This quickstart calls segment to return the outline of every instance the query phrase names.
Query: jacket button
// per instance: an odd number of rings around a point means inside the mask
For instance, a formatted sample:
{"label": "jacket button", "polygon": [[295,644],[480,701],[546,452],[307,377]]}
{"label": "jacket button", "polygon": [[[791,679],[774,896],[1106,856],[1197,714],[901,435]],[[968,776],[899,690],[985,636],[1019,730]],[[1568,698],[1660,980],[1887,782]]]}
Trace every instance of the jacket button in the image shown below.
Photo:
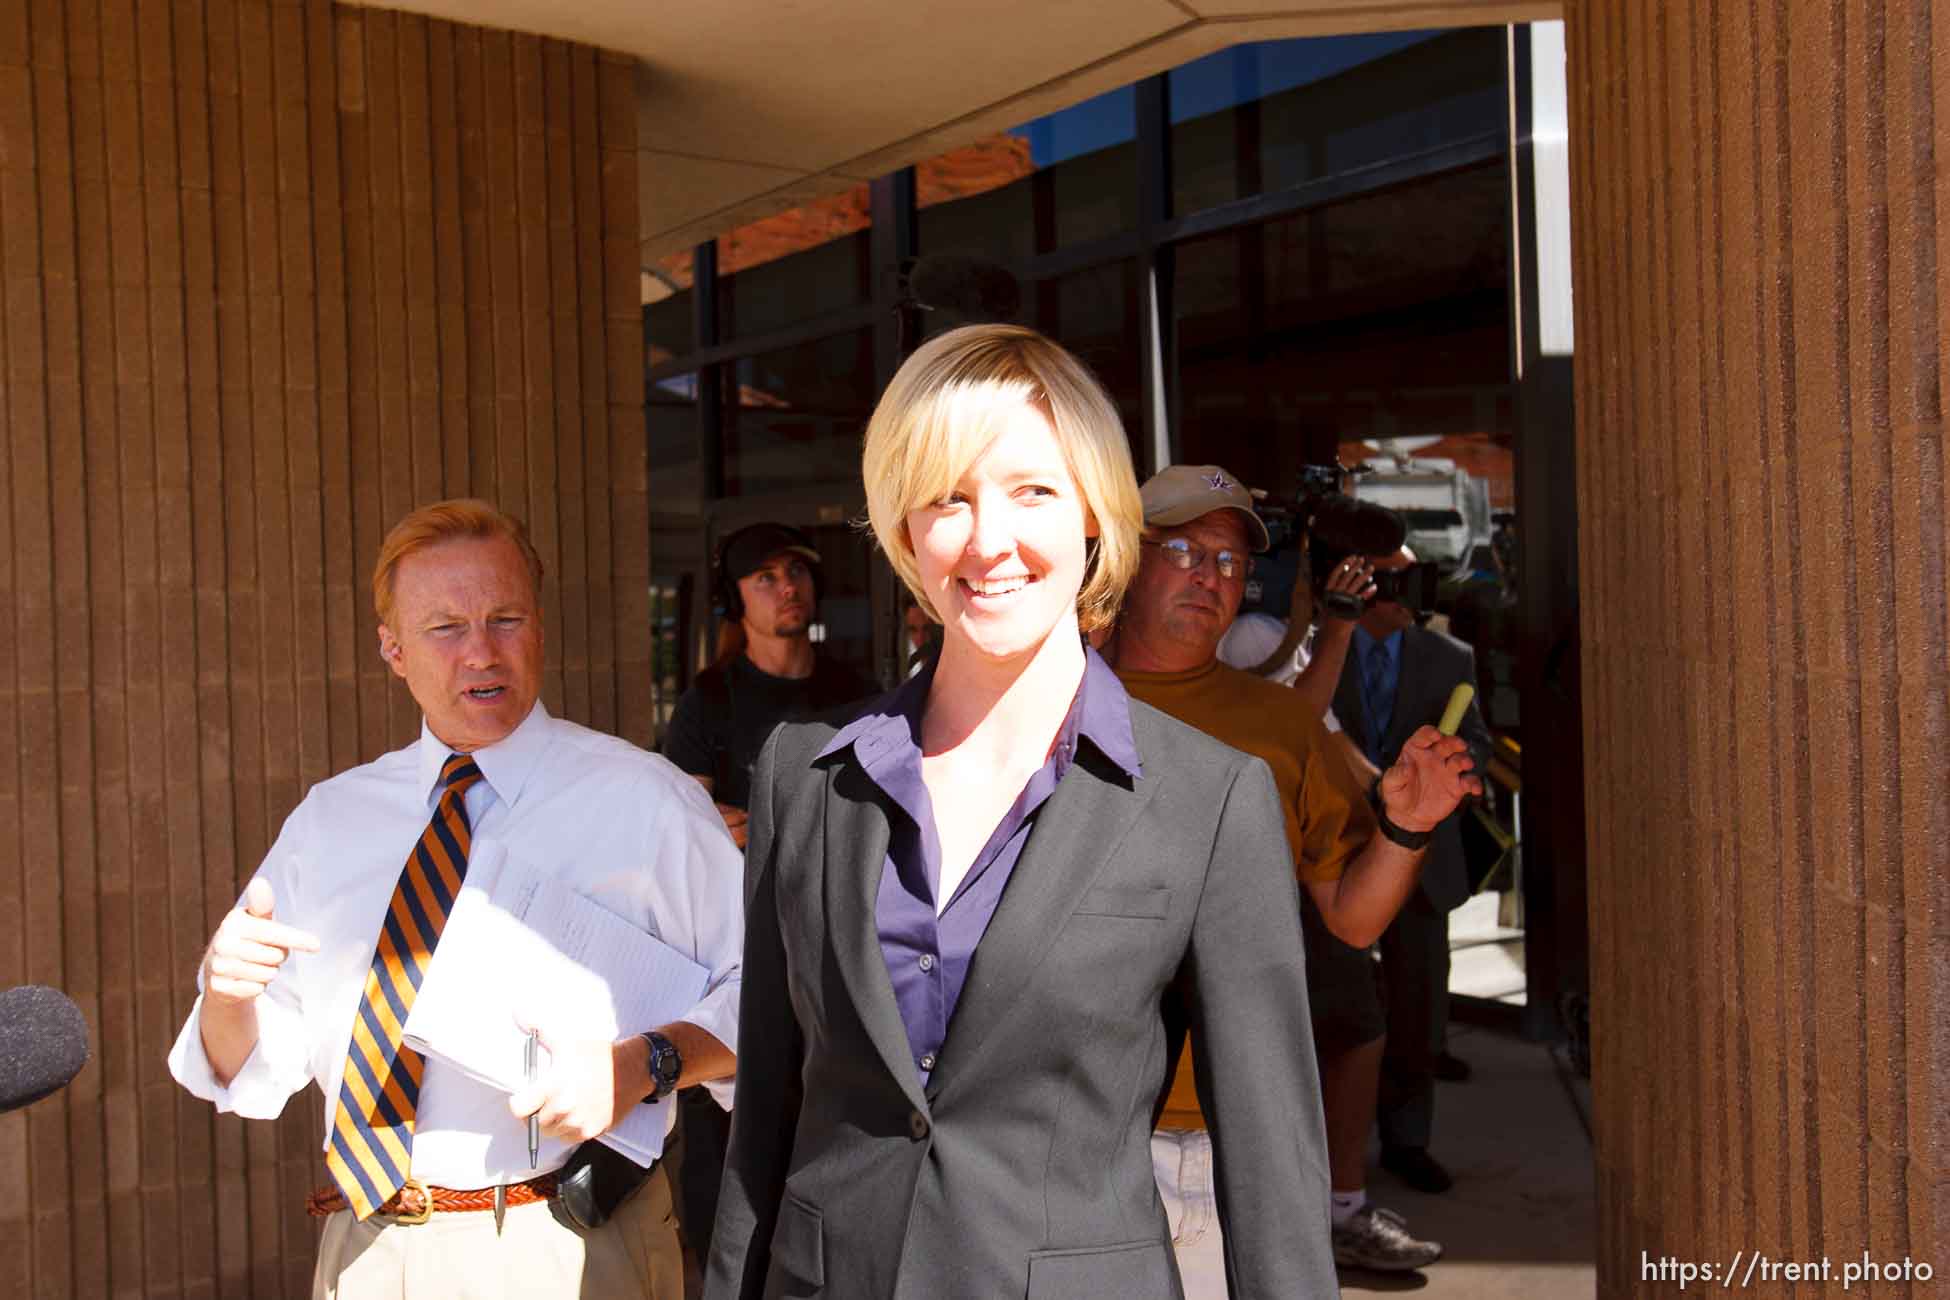
{"label": "jacket button", "polygon": [[918,1141],[926,1138],[930,1131],[930,1123],[926,1116],[918,1109],[910,1113],[909,1121],[910,1131],[913,1138]]}

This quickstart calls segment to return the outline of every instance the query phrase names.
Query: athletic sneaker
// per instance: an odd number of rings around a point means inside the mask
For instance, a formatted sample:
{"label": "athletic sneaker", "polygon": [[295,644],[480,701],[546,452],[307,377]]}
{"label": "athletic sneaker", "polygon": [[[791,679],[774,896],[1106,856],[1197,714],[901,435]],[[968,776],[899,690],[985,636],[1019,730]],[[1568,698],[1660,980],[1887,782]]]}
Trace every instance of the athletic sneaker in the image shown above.
{"label": "athletic sneaker", "polygon": [[1442,1247],[1437,1243],[1415,1239],[1407,1232],[1405,1220],[1397,1213],[1370,1203],[1354,1214],[1344,1225],[1332,1228],[1332,1244],[1336,1265],[1388,1272],[1416,1270],[1433,1263],[1442,1256]]}

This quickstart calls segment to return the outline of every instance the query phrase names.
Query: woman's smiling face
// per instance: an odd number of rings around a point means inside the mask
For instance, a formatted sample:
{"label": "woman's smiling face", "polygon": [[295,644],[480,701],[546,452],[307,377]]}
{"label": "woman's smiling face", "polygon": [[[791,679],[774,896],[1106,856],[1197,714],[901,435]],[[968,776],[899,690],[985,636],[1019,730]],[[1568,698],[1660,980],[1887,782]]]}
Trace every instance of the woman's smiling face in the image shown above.
{"label": "woman's smiling face", "polygon": [[941,499],[908,512],[905,522],[924,588],[943,625],[945,637],[989,660],[1003,661],[1031,656],[1056,628],[1076,629],[1076,600],[1085,576],[1088,540],[1097,531],[1046,415],[1034,403],[1021,402],[1007,412],[996,435]]}

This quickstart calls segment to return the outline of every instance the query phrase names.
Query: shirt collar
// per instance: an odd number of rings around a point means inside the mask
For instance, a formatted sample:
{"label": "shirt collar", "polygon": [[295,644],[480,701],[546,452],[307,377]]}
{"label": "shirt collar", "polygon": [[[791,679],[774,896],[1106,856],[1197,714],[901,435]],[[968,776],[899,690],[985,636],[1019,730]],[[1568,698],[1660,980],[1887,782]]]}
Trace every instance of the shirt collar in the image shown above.
{"label": "shirt collar", "polygon": [[1355,629],[1355,637],[1362,655],[1365,658],[1379,648],[1391,663],[1397,660],[1403,640],[1403,631],[1399,628],[1384,638],[1377,640],[1367,633],[1365,629],[1357,625]]}
{"label": "shirt collar", "polygon": [[841,727],[814,758],[823,759],[852,746],[861,762],[899,739],[905,738],[918,747],[920,718],[937,661],[930,659],[919,671],[879,698],[857,716]]}
{"label": "shirt collar", "polygon": [[[1142,777],[1142,767],[1132,731],[1129,698],[1121,683],[1095,650],[1085,647],[1086,665],[1079,691],[1080,708],[1074,709],[1079,734],[1134,780]],[[935,658],[857,717],[842,727],[815,758],[825,758],[851,746],[862,763],[902,738],[919,748],[921,716],[939,657]]]}
{"label": "shirt collar", "polygon": [[1082,690],[1081,733],[1104,755],[1134,780],[1142,778],[1142,765],[1132,731],[1129,696],[1114,672],[1094,649],[1086,647],[1086,666]]}
{"label": "shirt collar", "polygon": [[[474,751],[470,754],[496,798],[505,805],[513,806],[547,746],[552,718],[538,699],[528,716],[510,734],[494,744]],[[431,731],[423,717],[416,772],[429,807],[437,795],[442,768],[453,751]]]}

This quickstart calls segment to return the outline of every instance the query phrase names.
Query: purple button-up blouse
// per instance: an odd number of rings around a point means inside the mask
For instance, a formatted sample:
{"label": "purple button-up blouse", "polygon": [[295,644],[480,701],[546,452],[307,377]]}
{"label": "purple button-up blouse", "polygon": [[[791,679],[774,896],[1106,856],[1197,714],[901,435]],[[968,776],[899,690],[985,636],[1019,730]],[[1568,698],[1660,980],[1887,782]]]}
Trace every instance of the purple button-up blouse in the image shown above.
{"label": "purple button-up blouse", "polygon": [[[1048,760],[1032,776],[1001,819],[944,910],[935,908],[941,854],[930,799],[922,777],[921,720],[933,674],[932,663],[839,731],[821,752],[821,758],[852,746],[854,759],[902,815],[890,817],[890,840],[876,901],[876,920],[882,952],[918,1074],[924,1087],[936,1063],[976,948],[991,921],[1033,829],[1038,812],[1071,767],[1081,740],[1135,780],[1142,772],[1131,729],[1129,698],[1116,676],[1094,651],[1087,649],[1085,673]],[[1062,869],[1060,863],[1043,863],[1041,869]]]}

